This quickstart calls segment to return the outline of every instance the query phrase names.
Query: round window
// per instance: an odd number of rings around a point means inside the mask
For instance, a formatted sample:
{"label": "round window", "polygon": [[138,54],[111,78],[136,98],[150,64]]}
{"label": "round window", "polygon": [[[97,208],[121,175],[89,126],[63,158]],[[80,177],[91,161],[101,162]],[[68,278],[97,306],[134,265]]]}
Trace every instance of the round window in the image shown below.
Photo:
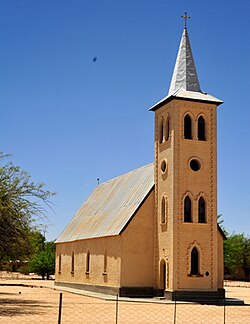
{"label": "round window", "polygon": [[191,159],[189,163],[191,169],[196,172],[200,170],[201,166],[201,164],[199,160],[195,159]]}
{"label": "round window", "polygon": [[161,163],[161,170],[164,174],[166,172],[167,168],[167,164],[166,160],[163,160]]}

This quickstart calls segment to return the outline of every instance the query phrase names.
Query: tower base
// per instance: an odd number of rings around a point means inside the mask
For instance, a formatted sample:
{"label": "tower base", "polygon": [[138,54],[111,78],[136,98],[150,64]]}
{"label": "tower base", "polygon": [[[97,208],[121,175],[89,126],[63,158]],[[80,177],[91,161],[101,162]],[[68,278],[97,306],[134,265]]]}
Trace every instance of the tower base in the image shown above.
{"label": "tower base", "polygon": [[213,302],[223,301],[225,298],[225,289],[221,288],[216,291],[180,291],[182,290],[174,291],[165,291],[164,293],[164,297],[170,300],[177,301],[199,302],[203,302],[210,303],[208,302],[215,303]]}

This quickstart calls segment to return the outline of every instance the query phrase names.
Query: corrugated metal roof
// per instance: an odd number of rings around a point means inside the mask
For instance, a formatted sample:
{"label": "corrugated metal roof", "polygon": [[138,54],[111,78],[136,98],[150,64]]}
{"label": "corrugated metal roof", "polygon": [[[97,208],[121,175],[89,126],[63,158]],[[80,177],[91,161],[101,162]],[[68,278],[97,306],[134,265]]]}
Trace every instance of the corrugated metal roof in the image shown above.
{"label": "corrugated metal roof", "polygon": [[150,164],[113,179],[97,186],[92,193],[84,203],[65,229],[56,242],[59,243],[91,238],[119,235],[123,229],[133,216],[134,214],[154,185],[154,164]]}

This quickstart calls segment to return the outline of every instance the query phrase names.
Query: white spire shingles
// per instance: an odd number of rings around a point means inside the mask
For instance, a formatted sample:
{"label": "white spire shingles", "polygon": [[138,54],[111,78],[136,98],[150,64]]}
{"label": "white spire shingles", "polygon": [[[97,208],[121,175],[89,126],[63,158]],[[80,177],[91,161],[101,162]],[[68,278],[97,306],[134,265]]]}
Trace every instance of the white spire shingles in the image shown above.
{"label": "white spire shingles", "polygon": [[149,111],[155,111],[169,101],[175,98],[179,99],[199,101],[202,102],[214,102],[217,106],[223,103],[220,99],[201,91],[197,73],[193,57],[190,43],[189,38],[186,27],[185,26],[182,36],[175,65],[173,74],[170,86],[168,95],[161,100],[157,103],[150,107]]}
{"label": "white spire shingles", "polygon": [[190,43],[186,27],[184,28],[175,65],[173,74],[168,95],[172,95],[181,89],[188,91],[201,92],[197,73],[193,57]]}

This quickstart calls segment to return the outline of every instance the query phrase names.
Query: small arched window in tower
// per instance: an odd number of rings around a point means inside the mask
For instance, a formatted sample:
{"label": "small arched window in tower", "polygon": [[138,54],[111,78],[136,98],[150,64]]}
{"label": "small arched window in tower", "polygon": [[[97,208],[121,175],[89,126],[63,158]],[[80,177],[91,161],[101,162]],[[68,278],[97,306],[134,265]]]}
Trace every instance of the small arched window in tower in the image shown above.
{"label": "small arched window in tower", "polygon": [[205,121],[203,117],[201,115],[198,119],[198,140],[204,141],[206,140],[205,133]]}
{"label": "small arched window in tower", "polygon": [[170,136],[169,120],[169,116],[167,116],[165,127],[165,141],[168,141]]}
{"label": "small arched window in tower", "polygon": [[88,250],[86,257],[86,268],[85,273],[88,274],[90,270],[90,253]]}
{"label": "small arched window in tower", "polygon": [[201,223],[206,223],[206,205],[205,201],[203,197],[200,197],[198,203],[198,222]]}
{"label": "small arched window in tower", "polygon": [[75,267],[74,252],[72,252],[71,263],[71,273],[74,273]]}
{"label": "small arched window in tower", "polygon": [[191,252],[191,273],[189,274],[194,275],[199,275],[199,253],[196,247],[194,247]]}
{"label": "small arched window in tower", "polygon": [[161,222],[162,224],[166,224],[167,214],[167,207],[168,209],[167,203],[167,199],[165,195],[162,197],[161,206]]}
{"label": "small arched window in tower", "polygon": [[186,116],[185,114],[184,121],[184,138],[187,139],[192,139],[192,122],[191,118],[188,113]]}
{"label": "small arched window in tower", "polygon": [[165,159],[163,161],[162,159],[161,165],[161,169],[162,173],[165,173],[167,170],[167,163]]}
{"label": "small arched window in tower", "polygon": [[192,222],[192,207],[191,200],[189,196],[186,196],[184,200],[184,222]]}
{"label": "small arched window in tower", "polygon": [[163,143],[164,131],[164,123],[163,118],[160,123],[159,134],[159,142],[160,144]]}

